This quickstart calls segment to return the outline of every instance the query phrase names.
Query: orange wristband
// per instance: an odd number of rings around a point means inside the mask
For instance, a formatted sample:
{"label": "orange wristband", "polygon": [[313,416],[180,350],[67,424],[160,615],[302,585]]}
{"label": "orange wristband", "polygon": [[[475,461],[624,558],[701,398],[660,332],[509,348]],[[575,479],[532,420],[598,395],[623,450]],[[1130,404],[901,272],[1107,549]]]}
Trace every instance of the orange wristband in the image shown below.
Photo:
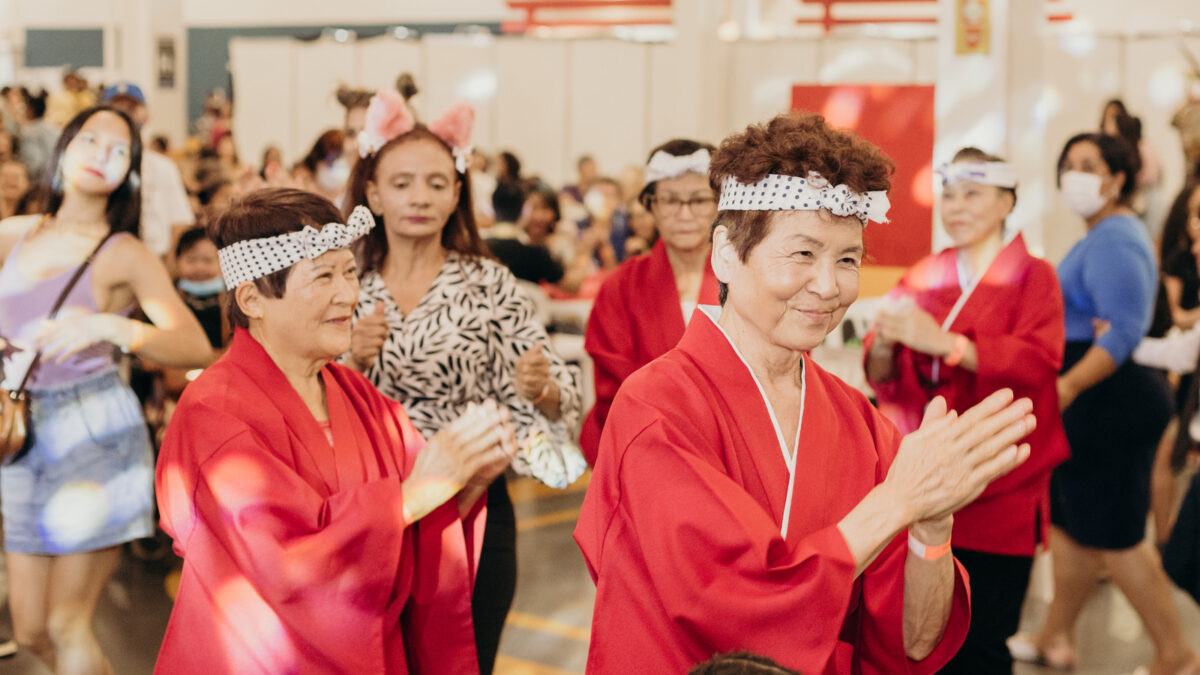
{"label": "orange wristband", "polygon": [[910,531],[908,535],[908,545],[910,550],[918,557],[927,561],[935,561],[943,557],[951,551],[951,543],[949,540],[943,544],[935,546],[929,546],[921,542],[913,536]]}
{"label": "orange wristband", "polygon": [[959,365],[965,353],[967,348],[970,343],[966,335],[958,334],[955,339],[954,346],[950,353],[943,357],[943,362],[948,366],[954,367]]}

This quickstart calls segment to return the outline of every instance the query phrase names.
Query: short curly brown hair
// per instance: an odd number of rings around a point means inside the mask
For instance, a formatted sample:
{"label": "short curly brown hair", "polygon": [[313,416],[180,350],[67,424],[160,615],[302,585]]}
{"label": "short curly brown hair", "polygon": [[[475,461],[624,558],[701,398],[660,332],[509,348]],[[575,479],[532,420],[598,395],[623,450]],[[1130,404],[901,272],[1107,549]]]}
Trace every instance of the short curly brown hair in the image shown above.
{"label": "short curly brown hair", "polygon": [[[847,185],[853,192],[888,191],[895,164],[877,147],[848,131],[832,129],[821,115],[807,112],[780,114],[765,124],[752,124],[743,131],[723,139],[710,161],[709,182],[718,194],[726,178],[731,176],[741,184],[755,184],[769,174],[806,177],[810,171],[820,174],[832,185]],[[745,211],[721,210],[713,222],[712,231],[722,224],[741,261],[745,262],[753,248],[769,234],[773,211]],[[720,302],[724,305],[727,289],[723,282],[720,286]]]}

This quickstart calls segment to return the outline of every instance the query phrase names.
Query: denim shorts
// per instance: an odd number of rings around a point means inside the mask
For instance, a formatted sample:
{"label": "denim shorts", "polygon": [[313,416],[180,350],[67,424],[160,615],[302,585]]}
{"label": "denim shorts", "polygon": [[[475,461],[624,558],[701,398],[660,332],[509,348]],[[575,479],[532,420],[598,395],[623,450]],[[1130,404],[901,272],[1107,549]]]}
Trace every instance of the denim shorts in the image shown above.
{"label": "denim shorts", "polygon": [[60,385],[30,391],[33,445],[21,460],[0,466],[0,497],[6,550],[13,553],[55,555],[99,550],[153,534],[153,451],[139,402],[113,369]]}

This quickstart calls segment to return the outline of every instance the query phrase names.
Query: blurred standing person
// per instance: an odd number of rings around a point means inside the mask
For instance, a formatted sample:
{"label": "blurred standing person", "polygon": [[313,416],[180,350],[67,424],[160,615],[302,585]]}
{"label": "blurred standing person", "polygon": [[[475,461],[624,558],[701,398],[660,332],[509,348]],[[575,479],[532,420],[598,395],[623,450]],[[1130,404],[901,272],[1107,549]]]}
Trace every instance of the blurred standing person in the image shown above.
{"label": "blurred standing person", "polygon": [[62,82],[62,88],[58,91],[50,94],[47,103],[47,117],[51,124],[60,129],[78,113],[96,104],[97,100],[96,95],[90,88],[86,79],[81,76],[77,70],[69,68],[64,71]]}
{"label": "blurred standing person", "polygon": [[[23,100],[23,105],[18,107],[25,114],[20,120],[20,157],[29,169],[31,180],[36,184],[43,184],[53,149],[58,137],[58,132],[45,118],[47,94],[43,91],[35,95],[22,86],[15,95]],[[10,98],[15,94],[10,92]]]}
{"label": "blurred standing person", "polygon": [[22,215],[20,209],[27,194],[31,189],[29,173],[26,167],[21,161],[14,159],[0,162],[0,220],[16,215]]}
{"label": "blurred standing person", "polygon": [[[1057,267],[1065,305],[1066,351],[1056,390],[1072,457],[1054,471],[1051,484],[1051,519],[1055,591],[1044,626],[1034,635],[1017,635],[1008,642],[1014,657],[1068,668],[1076,663],[1075,622],[1104,568],[1140,616],[1156,650],[1150,673],[1194,673],[1200,671],[1200,661],[1185,640],[1157,550],[1144,536],[1150,500],[1151,469],[1156,449],[1172,412],[1167,386],[1161,373],[1134,363],[1129,357],[1149,328],[1158,271],[1148,234],[1130,208],[1138,167],[1137,151],[1119,137],[1084,132],[1067,140],[1058,162],[1059,184],[1066,204],[1087,224],[1088,234],[1072,248]],[[1107,322],[1111,328],[1096,338],[1096,320]]]}
{"label": "blurred standing person", "polygon": [[352,168],[352,158],[345,154],[344,134],[341,130],[331,129],[321,134],[307,154],[293,170],[293,177],[299,187],[324,197],[337,205],[342,206]]}
{"label": "blurred standing person", "polygon": [[477,224],[482,231],[491,227],[496,222],[496,216],[492,201],[493,196],[497,188],[497,179],[489,173],[491,161],[487,155],[476,148],[471,155],[470,174],[470,186]]}
{"label": "blurred standing person", "polygon": [[591,187],[593,182],[598,176],[596,161],[591,155],[581,155],[576,162],[577,175],[576,182],[561,189],[563,195],[578,204],[583,205],[584,196]]}
{"label": "blurred standing person", "polygon": [[1028,254],[1022,234],[1005,226],[1017,199],[1016,167],[975,148],[962,148],[940,171],[943,183],[941,217],[953,246],[916,262],[887,296],[885,308],[864,343],[866,376],[878,399],[880,411],[904,434],[916,431],[930,403],[940,395],[951,410],[966,411],[1002,387],[1031,400],[1038,427],[1027,439],[1032,453],[1024,464],[989,485],[982,495],[953,515],[953,553],[971,575],[972,619],[965,643],[940,673],[1012,675],[1013,662],[1004,641],[1017,632],[1037,545],[1048,540],[1050,471],[1070,455],[1059,417],[1056,379],[1062,360],[1064,333],[1062,296],[1053,266]]}
{"label": "blurred standing person", "polygon": [[[210,362],[213,353],[195,319],[179,299],[161,262],[135,236],[140,211],[139,176],[141,143],[133,122],[117,109],[101,106],[82,112],[67,124],[56,148],[48,186],[49,200],[43,215],[12,218],[0,223],[0,333],[7,341],[5,365],[6,387],[13,391],[28,371],[33,443],[25,455],[0,467],[0,481],[12,611],[16,636],[57,673],[111,672],[93,633],[92,622],[102,588],[118,563],[121,544],[153,532],[153,457],[145,423],[133,394],[118,376],[114,362],[115,348],[177,367],[201,367]],[[52,304],[77,276],[60,313],[49,319]],[[126,318],[140,304],[152,323]]]}
{"label": "blurred standing person", "polygon": [[4,128],[0,127],[0,162],[4,162],[19,157],[19,149],[18,142],[15,135],[11,132]]}
{"label": "blurred standing person", "polygon": [[[179,235],[196,222],[178,166],[169,157],[154,151],[147,151],[142,154],[140,174],[144,182],[142,188],[141,238],[148,248],[170,264],[170,254]],[[122,111],[133,120],[139,136],[150,117],[141,88],[132,83],[119,83],[106,88],[103,98],[105,103]]]}
{"label": "blurred standing person", "polygon": [[605,271],[614,268],[625,259],[625,241],[629,235],[629,214],[624,205],[619,184],[612,178],[602,176],[595,179],[584,198],[584,204],[588,215],[577,223],[580,250],[590,254],[599,268]]}
{"label": "blurred standing person", "polygon": [[335,95],[338,102],[344,108],[344,119],[343,128],[345,151],[349,157],[354,158],[358,157],[358,136],[364,130],[366,112],[370,99],[373,94],[371,90],[365,88],[342,85],[337,88]]}
{"label": "blurred standing person", "polygon": [[[545,330],[534,318],[532,304],[509,271],[490,256],[474,222],[467,171],[474,112],[468,105],[459,103],[427,126],[416,122],[401,96],[383,89],[372,100],[349,193],[349,204],[368,205],[379,225],[360,241],[361,289],[347,364],[363,372],[384,394],[403,403],[416,428],[427,438],[447,426],[469,406],[493,398],[509,410],[519,442],[513,469],[556,487],[564,487],[577,479],[586,466],[572,439],[581,401],[573,373],[551,349]],[[472,605],[480,671],[491,673],[516,582],[515,516],[503,473],[488,487],[488,517]]]}
{"label": "blurred standing person", "polygon": [[717,212],[717,198],[707,176],[712,145],[688,139],[674,139],[655,148],[650,154],[639,200],[654,216],[660,239],[649,254],[633,258],[614,272],[601,287],[588,320],[584,347],[594,361],[596,402],[584,421],[580,443],[588,460],[594,465],[609,410],[621,384],[635,371],[676,346],[698,305],[716,304],[719,286],[711,268],[709,228]]}

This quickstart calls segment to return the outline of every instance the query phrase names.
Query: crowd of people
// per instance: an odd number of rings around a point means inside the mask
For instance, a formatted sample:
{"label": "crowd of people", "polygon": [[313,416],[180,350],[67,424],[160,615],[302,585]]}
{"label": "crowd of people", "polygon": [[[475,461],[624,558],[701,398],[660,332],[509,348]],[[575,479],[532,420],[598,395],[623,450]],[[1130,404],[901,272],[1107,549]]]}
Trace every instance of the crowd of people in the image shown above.
{"label": "crowd of people", "polygon": [[[1031,255],[1022,234],[1007,225],[1022,181],[1012,163],[974,147],[964,148],[939,168],[941,221],[953,245],[914,264],[884,300],[861,353],[874,401],[827,372],[810,356],[858,297],[864,226],[887,227],[893,158],[814,114],[784,114],[719,142],[674,138],[650,149],[644,163],[604,176],[592,156],[579,157],[575,183],[558,188],[527,174],[513,151],[489,156],[473,146],[474,111],[464,102],[419,119],[411,75],[380,91],[339,87],[345,117],[291,165],[271,146],[254,167],[238,158],[228,99],[214,93],[186,148],[142,140],[150,112],[143,91],[129,82],[94,89],[73,72],[55,96],[6,87],[0,112],[0,312],[6,390],[27,395],[30,435],[0,468],[0,490],[15,639],[58,673],[103,672],[106,661],[91,628],[98,600],[125,543],[149,539],[160,524],[184,562],[181,584],[157,664],[159,672],[491,672],[516,586],[516,523],[506,477],[519,474],[562,489],[593,468],[575,537],[597,587],[588,672],[717,672],[722,662],[753,672],[1011,673],[1014,659],[1071,668],[1078,660],[1073,626],[1098,580],[1107,575],[1135,607],[1154,643],[1153,675],[1200,675],[1200,659],[1186,642],[1171,597],[1172,582],[1200,594],[1199,489],[1177,511],[1175,486],[1199,438],[1200,346],[1200,164],[1160,225],[1142,220],[1162,179],[1136,119],[1117,99],[1105,105],[1099,129],[1075,135],[1063,147],[1056,174],[1062,197],[1088,230],[1057,267]],[[578,367],[556,351],[536,307],[544,296],[593,299],[581,333],[595,371],[595,404],[587,411]],[[1051,549],[1056,592],[1044,625],[1034,634],[1017,633],[1035,555]]]}

